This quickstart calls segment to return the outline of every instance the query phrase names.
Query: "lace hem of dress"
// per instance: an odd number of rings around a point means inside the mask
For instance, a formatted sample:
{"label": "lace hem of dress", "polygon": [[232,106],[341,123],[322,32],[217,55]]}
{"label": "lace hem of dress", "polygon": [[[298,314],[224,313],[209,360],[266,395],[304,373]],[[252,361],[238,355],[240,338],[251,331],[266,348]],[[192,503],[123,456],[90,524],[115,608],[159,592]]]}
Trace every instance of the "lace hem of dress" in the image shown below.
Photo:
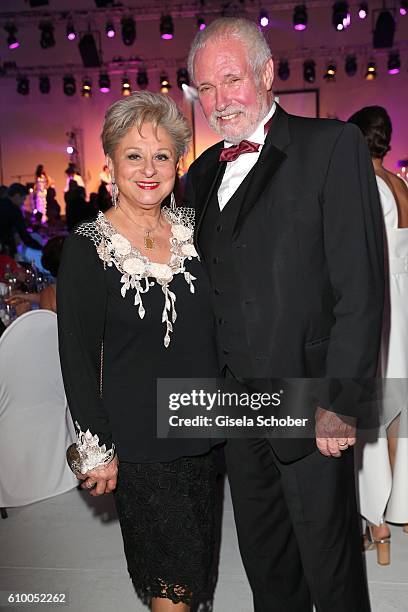
{"label": "lace hem of dress", "polygon": [[191,293],[194,293],[193,281],[197,279],[185,269],[185,261],[198,256],[193,243],[195,209],[184,207],[173,209],[165,207],[161,211],[171,226],[170,252],[171,256],[167,264],[154,263],[132,246],[130,242],[115,229],[101,211],[95,221],[82,224],[74,231],[78,234],[90,238],[96,248],[98,255],[105,265],[110,266],[114,265],[122,275],[121,280],[121,294],[124,298],[128,290],[135,290],[134,304],[138,309],[138,314],[141,319],[146,315],[142,297],[156,283],[148,279],[153,279],[161,286],[164,297],[164,307],[162,313],[162,322],[166,327],[163,343],[166,348],[170,345],[170,335],[177,317],[175,305],[176,299],[175,293],[170,290],[169,286],[175,275],[182,273]]}
{"label": "lace hem of dress", "polygon": [[151,605],[151,598],[162,598],[171,600],[174,604],[183,603],[190,606],[192,602],[192,595],[187,586],[178,584],[168,584],[163,580],[159,578],[155,578],[155,583],[148,586],[140,585],[133,580],[134,587],[139,598],[146,605]]}

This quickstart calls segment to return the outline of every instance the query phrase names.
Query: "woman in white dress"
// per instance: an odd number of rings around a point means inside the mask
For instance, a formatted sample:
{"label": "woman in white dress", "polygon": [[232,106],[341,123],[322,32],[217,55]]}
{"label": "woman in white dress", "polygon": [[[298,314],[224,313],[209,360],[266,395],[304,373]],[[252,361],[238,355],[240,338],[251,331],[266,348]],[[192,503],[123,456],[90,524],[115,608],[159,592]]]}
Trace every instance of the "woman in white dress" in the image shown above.
{"label": "woman in white dress", "polygon": [[387,283],[388,287],[385,311],[379,375],[384,378],[383,392],[382,421],[377,440],[361,444],[355,451],[360,455],[356,463],[359,467],[358,480],[361,513],[367,521],[366,548],[376,548],[378,564],[390,564],[390,530],[386,521],[403,525],[404,532],[408,533],[408,317],[408,188],[404,180],[384,168],[383,160],[390,147],[392,128],[390,117],[383,107],[371,106],[362,109],[348,119],[362,130],[370,150],[377,181],[384,218],[386,239]]}

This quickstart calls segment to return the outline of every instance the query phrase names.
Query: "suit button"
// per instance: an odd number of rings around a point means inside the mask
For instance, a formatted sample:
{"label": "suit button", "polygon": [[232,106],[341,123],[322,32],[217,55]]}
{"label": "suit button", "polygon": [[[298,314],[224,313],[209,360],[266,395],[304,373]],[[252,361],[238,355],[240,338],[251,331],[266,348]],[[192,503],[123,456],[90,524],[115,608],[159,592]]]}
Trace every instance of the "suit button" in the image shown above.
{"label": "suit button", "polygon": [[214,264],[218,264],[219,260],[219,259],[217,256],[213,258],[213,262]]}
{"label": "suit button", "polygon": [[217,225],[216,230],[217,232],[221,232],[223,228],[222,229],[222,225]]}
{"label": "suit button", "polygon": [[214,290],[214,294],[218,296],[220,295],[220,291],[216,288]]}

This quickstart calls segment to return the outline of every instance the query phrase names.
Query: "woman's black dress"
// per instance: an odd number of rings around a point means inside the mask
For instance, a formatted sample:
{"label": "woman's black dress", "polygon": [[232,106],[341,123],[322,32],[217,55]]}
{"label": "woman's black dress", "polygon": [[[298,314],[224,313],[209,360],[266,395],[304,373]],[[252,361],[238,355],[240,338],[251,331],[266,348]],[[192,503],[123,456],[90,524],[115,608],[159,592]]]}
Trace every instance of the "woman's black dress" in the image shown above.
{"label": "woman's black dress", "polygon": [[[141,295],[144,311],[143,319],[139,315],[140,304],[135,307],[135,291],[130,287],[121,295],[124,277],[111,244],[116,245],[121,256],[126,250],[120,237],[100,212],[96,221],[82,224],[66,239],[58,282],[58,311],[61,366],[71,414],[84,433],[88,428],[109,451],[114,443],[119,461],[118,484],[114,495],[122,531],[129,572],[139,596],[146,602],[152,597],[166,597],[175,602],[190,603],[192,593],[195,599],[205,599],[214,545],[214,513],[216,472],[210,447],[219,441],[204,439],[157,439],[156,434],[156,378],[209,378],[218,376],[209,283],[197,257],[184,258],[183,267],[196,279],[188,283],[183,272],[174,274],[168,287],[175,296],[176,319],[167,349],[164,342],[166,326],[162,319],[165,296],[162,286],[151,277],[149,290]],[[179,224],[192,218],[191,216],[168,217]]]}

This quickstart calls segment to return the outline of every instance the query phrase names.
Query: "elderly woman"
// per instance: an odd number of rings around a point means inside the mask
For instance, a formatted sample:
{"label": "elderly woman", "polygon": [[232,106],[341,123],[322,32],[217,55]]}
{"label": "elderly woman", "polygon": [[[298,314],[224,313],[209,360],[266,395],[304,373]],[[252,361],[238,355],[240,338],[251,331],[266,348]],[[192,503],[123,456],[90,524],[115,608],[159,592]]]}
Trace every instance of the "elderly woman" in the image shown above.
{"label": "elderly woman", "polygon": [[[106,113],[102,141],[112,181],[113,208],[93,221],[80,224],[66,240],[58,280],[57,296],[61,365],[70,409],[78,430],[77,443],[67,452],[72,467],[92,496],[113,492],[121,527],[129,573],[139,596],[154,612],[176,610],[182,612],[189,610],[192,601],[204,598],[212,560],[214,533],[215,470],[210,441],[206,439],[157,439],[156,434],[156,378],[212,377],[217,375],[209,286],[193,245],[194,210],[176,207],[172,195],[179,158],[185,153],[190,135],[189,125],[170,98],[148,92],[138,92],[113,104]],[[162,206],[170,196],[171,206]]]}

